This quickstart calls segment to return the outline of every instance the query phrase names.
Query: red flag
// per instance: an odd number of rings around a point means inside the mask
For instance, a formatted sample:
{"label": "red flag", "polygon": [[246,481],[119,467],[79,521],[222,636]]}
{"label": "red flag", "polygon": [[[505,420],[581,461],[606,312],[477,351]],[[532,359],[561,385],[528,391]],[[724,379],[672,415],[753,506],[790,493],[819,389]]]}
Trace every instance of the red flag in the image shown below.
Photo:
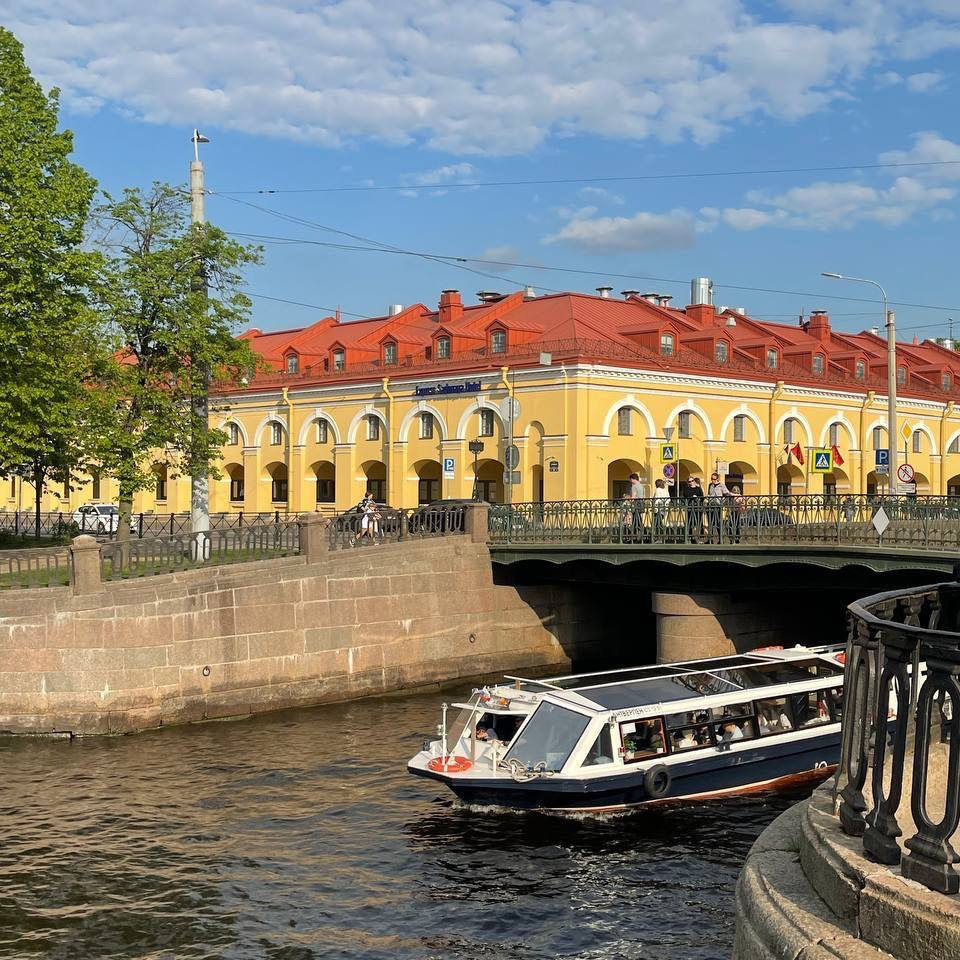
{"label": "red flag", "polygon": [[842,466],[844,462],[837,445],[832,445],[831,449],[832,451],[834,464],[838,466]]}
{"label": "red flag", "polygon": [[792,447],[791,452],[796,458],[800,466],[804,466],[804,457],[802,449],[799,443],[797,443]]}

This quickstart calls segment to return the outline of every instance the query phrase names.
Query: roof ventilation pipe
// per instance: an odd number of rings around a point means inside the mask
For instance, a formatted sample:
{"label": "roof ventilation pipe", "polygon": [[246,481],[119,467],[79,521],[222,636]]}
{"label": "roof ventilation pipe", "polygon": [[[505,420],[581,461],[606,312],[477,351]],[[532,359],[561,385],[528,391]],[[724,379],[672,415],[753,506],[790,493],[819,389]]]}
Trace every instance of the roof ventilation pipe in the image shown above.
{"label": "roof ventilation pipe", "polygon": [[652,304],[659,306],[661,305],[661,295],[658,293],[652,292],[649,292],[641,294],[642,298]]}
{"label": "roof ventilation pipe", "polygon": [[388,316],[392,317],[402,313],[403,309],[404,309],[402,304],[391,304],[388,308]]}
{"label": "roof ventilation pipe", "polygon": [[597,293],[601,298],[608,299],[612,291],[614,287],[610,286],[600,286],[595,289]]}
{"label": "roof ventilation pipe", "polygon": [[738,324],[734,317],[730,316],[731,317],[727,317],[725,325],[728,327],[734,327]]}
{"label": "roof ventilation pipe", "polygon": [[639,296],[639,290],[627,290],[622,290],[621,295],[625,300],[630,298]]}
{"label": "roof ventilation pipe", "polygon": [[674,298],[670,295],[660,295],[658,299],[659,299],[659,305],[662,307],[668,307],[670,301]]}
{"label": "roof ventilation pipe", "polygon": [[691,305],[705,304],[712,305],[713,301],[713,283],[710,278],[702,277],[696,277],[691,280]]}
{"label": "roof ventilation pipe", "polygon": [[535,298],[536,296],[534,287],[530,285],[525,286],[524,294],[525,298]]}
{"label": "roof ventilation pipe", "polygon": [[954,350],[954,341],[950,338],[943,338],[941,342],[941,346],[948,350]]}
{"label": "roof ventilation pipe", "polygon": [[746,312],[745,307],[741,306],[737,306],[732,308],[734,312],[735,312],[741,316],[746,316]]}
{"label": "roof ventilation pipe", "polygon": [[870,328],[870,333],[874,335],[875,336],[879,336],[879,328],[875,326]]}
{"label": "roof ventilation pipe", "polygon": [[497,291],[485,290],[479,290],[476,295],[480,302],[485,303],[493,303],[503,299],[503,294]]}

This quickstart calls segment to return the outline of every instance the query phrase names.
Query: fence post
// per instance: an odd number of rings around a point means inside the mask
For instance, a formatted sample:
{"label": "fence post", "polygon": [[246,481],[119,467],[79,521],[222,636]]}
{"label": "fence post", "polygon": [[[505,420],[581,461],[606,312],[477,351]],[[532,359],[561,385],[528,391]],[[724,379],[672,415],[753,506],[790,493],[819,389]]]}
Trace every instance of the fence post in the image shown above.
{"label": "fence post", "polygon": [[329,520],[316,513],[310,513],[302,516],[300,523],[300,553],[305,555],[308,563],[316,562],[326,557],[330,550],[328,531]]}
{"label": "fence post", "polygon": [[489,543],[489,504],[483,501],[464,505],[464,530],[474,543]]}
{"label": "fence post", "polygon": [[70,574],[70,579],[73,595],[79,595],[93,594],[102,592],[101,566],[100,546],[94,537],[87,535],[80,535],[72,540],[70,551],[72,560]]}

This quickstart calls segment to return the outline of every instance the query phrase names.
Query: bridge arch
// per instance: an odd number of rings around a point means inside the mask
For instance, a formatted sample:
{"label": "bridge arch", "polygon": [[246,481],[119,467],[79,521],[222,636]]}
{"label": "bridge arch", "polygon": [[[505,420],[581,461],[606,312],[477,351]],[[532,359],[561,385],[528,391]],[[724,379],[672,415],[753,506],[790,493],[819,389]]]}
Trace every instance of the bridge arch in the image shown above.
{"label": "bridge arch", "polygon": [[602,433],[609,437],[613,421],[620,409],[628,408],[637,412],[644,420],[647,430],[646,437],[654,437],[659,435],[652,416],[645,406],[636,400],[633,395],[627,395],[614,402],[609,409],[604,419]]}

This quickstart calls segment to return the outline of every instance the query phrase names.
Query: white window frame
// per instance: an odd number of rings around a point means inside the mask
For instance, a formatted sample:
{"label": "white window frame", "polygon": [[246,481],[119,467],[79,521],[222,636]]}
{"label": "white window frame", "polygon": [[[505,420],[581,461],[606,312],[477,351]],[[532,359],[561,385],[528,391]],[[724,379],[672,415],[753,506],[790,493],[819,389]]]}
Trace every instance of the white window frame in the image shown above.
{"label": "white window frame", "polygon": [[433,439],[434,433],[434,417],[432,413],[428,412],[421,412],[419,416],[420,418],[420,426],[419,435],[420,439]]}
{"label": "white window frame", "polygon": [[734,416],[734,442],[745,442],[745,430],[746,416],[742,414]]}
{"label": "white window frame", "polygon": [[483,408],[479,410],[479,436],[486,436],[484,437],[494,436],[495,432],[494,418],[493,411],[489,409]]}
{"label": "white window frame", "polygon": [[381,423],[379,418],[374,414],[369,414],[366,416],[367,426],[367,431],[366,436],[367,440],[380,440],[380,429]]}
{"label": "white window frame", "polygon": [[283,427],[278,421],[271,421],[270,427],[271,431],[271,446],[279,446],[283,444]]}
{"label": "white window frame", "polygon": [[779,354],[777,350],[769,347],[766,352],[766,367],[769,369],[778,369],[779,363]]}
{"label": "white window frame", "polygon": [[715,361],[719,363],[724,363],[728,362],[729,356],[729,344],[725,341],[721,340],[716,342],[715,347]]}
{"label": "white window frame", "polygon": [[316,436],[316,442],[319,444],[324,444],[328,442],[329,434],[329,424],[327,420],[319,417],[316,422],[317,429]]}
{"label": "white window frame", "polygon": [[498,354],[505,353],[507,349],[507,335],[505,329],[496,329],[491,332],[491,353]]}
{"label": "white window frame", "polygon": [[438,359],[449,359],[451,355],[451,338],[445,335],[437,336],[436,343],[436,355]]}
{"label": "white window frame", "polygon": [[391,340],[383,344],[383,361],[384,365],[396,365],[398,359],[397,344]]}
{"label": "white window frame", "polygon": [[669,332],[663,332],[660,337],[660,351],[661,355],[669,357],[674,356],[675,350],[675,336]]}
{"label": "white window frame", "polygon": [[677,431],[679,439],[688,439],[692,437],[691,428],[691,416],[690,411],[681,411],[678,415],[678,426]]}

